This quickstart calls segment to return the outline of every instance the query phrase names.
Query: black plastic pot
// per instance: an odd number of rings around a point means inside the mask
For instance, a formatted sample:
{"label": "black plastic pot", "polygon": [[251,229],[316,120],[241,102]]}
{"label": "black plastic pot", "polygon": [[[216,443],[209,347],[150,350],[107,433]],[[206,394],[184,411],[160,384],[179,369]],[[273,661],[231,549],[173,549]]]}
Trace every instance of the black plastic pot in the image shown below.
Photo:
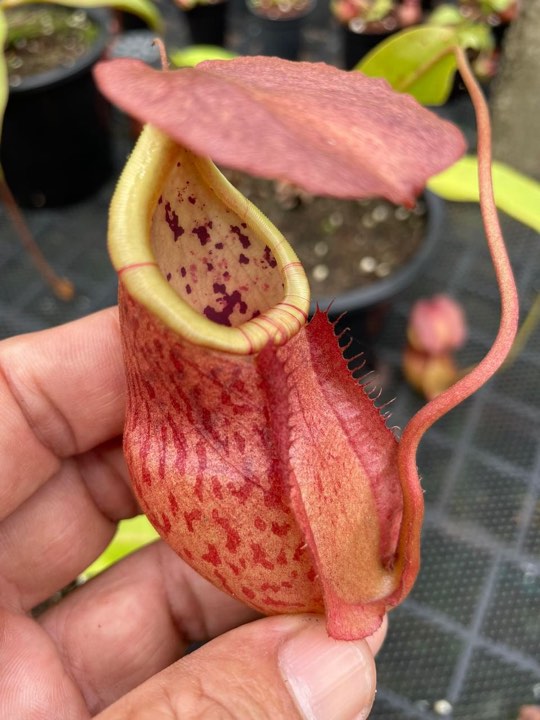
{"label": "black plastic pot", "polygon": [[92,67],[103,54],[108,41],[108,12],[88,11],[89,16],[99,27],[98,35],[92,47],[68,69],[60,68],[24,78],[18,86],[10,89],[0,148],[2,164],[7,182],[20,205],[35,207],[63,205],[80,200],[95,191],[110,176],[112,169],[109,112],[109,105],[98,91],[92,77]]}
{"label": "black plastic pot", "polygon": [[347,26],[343,26],[343,48],[345,69],[350,70],[354,68],[362,58],[384,40],[392,35],[396,31],[378,33],[364,32],[354,32]]}
{"label": "black plastic pot", "polygon": [[118,34],[110,44],[107,55],[109,59],[128,58],[133,58],[139,60],[156,69],[161,69],[161,59],[160,52],[154,41],[156,36],[156,32],[149,29],[144,29],[140,30],[130,30],[124,33]]}
{"label": "black plastic pot", "polygon": [[313,295],[311,310],[314,311],[317,306],[323,309],[329,308],[331,316],[338,316],[345,312],[355,313],[355,323],[363,329],[362,336],[371,338],[379,332],[386,313],[394,299],[414,281],[428,261],[442,236],[444,209],[444,202],[437,196],[427,191],[423,196],[427,212],[427,222],[424,240],[418,250],[407,263],[387,277],[365,287],[351,290],[335,297]]}
{"label": "black plastic pot", "polygon": [[190,10],[182,11],[183,16],[187,21],[191,38],[191,42],[196,45],[211,45],[223,47],[225,43],[227,24],[227,20],[228,2],[224,1],[212,4],[196,5]]}
{"label": "black plastic pot", "polygon": [[277,7],[262,7],[257,3],[248,1],[248,8],[256,19],[259,41],[258,53],[267,56],[272,56],[294,61],[299,59],[301,52],[303,27],[306,19],[313,11],[316,6],[315,0],[308,3],[303,3],[285,13]]}
{"label": "black plastic pot", "polygon": [[503,47],[506,35],[511,23],[507,22],[500,22],[492,27],[493,37],[494,35],[496,49],[500,51]]}
{"label": "black plastic pot", "polygon": [[[150,27],[146,21],[141,17],[127,11],[115,10],[114,15],[117,25],[117,33],[124,33],[132,31],[150,30]],[[154,38],[156,34],[154,30]]]}
{"label": "black plastic pot", "polygon": [[273,56],[288,60],[298,60],[301,48],[302,30],[304,16],[298,16],[290,18],[276,19],[272,19],[260,16],[258,20],[260,29],[261,49],[261,54],[267,56]]}

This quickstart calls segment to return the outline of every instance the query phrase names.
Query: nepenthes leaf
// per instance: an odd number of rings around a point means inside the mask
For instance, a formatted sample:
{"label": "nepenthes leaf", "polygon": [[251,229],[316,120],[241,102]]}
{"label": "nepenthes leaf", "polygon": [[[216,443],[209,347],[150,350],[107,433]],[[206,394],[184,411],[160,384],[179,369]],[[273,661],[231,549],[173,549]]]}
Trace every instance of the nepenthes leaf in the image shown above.
{"label": "nepenthes leaf", "polygon": [[352,379],[329,321],[320,313],[306,326],[309,297],[308,281],[291,247],[275,227],[226,181],[209,159],[269,177],[287,178],[314,192],[348,197],[382,194],[395,201],[413,203],[427,176],[459,157],[465,145],[458,130],[425,111],[412,99],[394,94],[384,83],[324,66],[261,58],[245,58],[205,63],[194,69],[157,73],[134,61],[117,61],[99,66],[98,81],[109,97],[147,124],[123,173],[110,210],[109,248],[121,282],[120,302],[128,391],[124,447],[137,498],[156,528],[177,553],[219,587],[264,612],[327,612],[329,633],[344,640],[372,634],[387,609],[396,605],[410,590],[418,569],[423,496],[415,473],[398,475],[398,443],[363,388]]}

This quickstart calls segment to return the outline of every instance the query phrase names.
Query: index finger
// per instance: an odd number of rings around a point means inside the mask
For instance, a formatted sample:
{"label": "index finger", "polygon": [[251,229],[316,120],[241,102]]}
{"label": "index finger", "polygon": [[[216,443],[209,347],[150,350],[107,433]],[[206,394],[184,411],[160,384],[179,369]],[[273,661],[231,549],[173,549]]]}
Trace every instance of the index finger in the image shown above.
{"label": "index finger", "polygon": [[58,471],[62,459],[84,452],[121,433],[125,408],[125,386],[117,308],[112,308],[59,327],[6,340],[0,343],[0,465],[0,518],[7,515]]}

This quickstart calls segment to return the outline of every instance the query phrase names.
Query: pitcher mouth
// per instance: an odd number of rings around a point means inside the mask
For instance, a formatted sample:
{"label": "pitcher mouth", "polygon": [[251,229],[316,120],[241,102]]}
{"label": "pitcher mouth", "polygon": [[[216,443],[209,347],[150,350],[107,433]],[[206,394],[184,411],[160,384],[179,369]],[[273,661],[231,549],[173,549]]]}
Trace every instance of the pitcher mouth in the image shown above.
{"label": "pitcher mouth", "polygon": [[231,185],[210,160],[203,158],[180,146],[154,127],[146,125],[124,170],[111,204],[109,246],[112,263],[129,295],[176,333],[193,344],[237,354],[254,354],[269,343],[282,344],[297,333],[306,322],[310,298],[309,285],[301,263],[285,238],[259,210]]}

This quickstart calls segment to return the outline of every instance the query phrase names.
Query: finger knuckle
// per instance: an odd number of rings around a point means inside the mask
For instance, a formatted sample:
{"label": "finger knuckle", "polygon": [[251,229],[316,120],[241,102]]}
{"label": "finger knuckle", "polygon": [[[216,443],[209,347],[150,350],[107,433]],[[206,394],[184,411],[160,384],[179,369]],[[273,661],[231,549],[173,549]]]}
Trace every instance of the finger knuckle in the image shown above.
{"label": "finger knuckle", "polygon": [[283,716],[270,711],[268,704],[268,699],[263,697],[262,689],[259,684],[252,684],[244,677],[240,683],[234,676],[229,675],[227,684],[211,680],[205,681],[200,677],[192,678],[189,685],[181,695],[176,697],[173,708],[176,712],[175,719],[182,720],[271,720],[279,720]]}

